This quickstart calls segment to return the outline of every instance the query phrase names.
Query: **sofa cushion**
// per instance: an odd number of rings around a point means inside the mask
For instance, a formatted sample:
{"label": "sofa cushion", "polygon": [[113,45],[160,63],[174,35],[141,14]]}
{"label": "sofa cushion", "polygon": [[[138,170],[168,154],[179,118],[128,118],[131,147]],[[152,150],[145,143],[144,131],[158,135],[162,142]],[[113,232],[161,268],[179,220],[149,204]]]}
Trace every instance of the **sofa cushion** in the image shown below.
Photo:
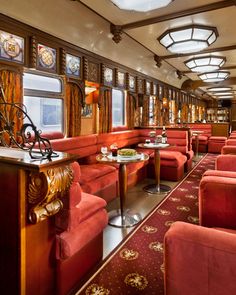
{"label": "sofa cushion", "polygon": [[[173,151],[161,150],[160,152],[161,166],[177,167],[182,166],[183,166],[186,161],[187,161],[187,157],[186,156],[179,152]],[[155,161],[154,160],[154,158],[152,155],[151,157],[151,162]]]}
{"label": "sofa cushion", "polygon": [[108,222],[108,218],[107,213],[105,209],[101,209],[94,214],[92,218],[85,219],[82,223],[80,223],[77,227],[70,231],[65,231],[60,234],[56,235],[56,258],[60,260],[62,259],[66,259],[72,256],[79,251],[86,245],[96,237],[106,226]]}
{"label": "sofa cushion", "polygon": [[95,179],[108,174],[114,171],[116,171],[116,168],[111,165],[99,164],[91,164],[89,165],[80,165],[81,169],[81,174],[80,181],[79,179],[80,184],[84,184]]}
{"label": "sofa cushion", "polygon": [[63,208],[56,218],[56,224],[58,229],[63,230],[70,231],[77,227],[80,223],[94,215],[96,212],[100,210],[106,206],[106,201],[103,199],[99,197],[85,193],[81,193],[81,202],[74,207],[68,210],[65,208]]}

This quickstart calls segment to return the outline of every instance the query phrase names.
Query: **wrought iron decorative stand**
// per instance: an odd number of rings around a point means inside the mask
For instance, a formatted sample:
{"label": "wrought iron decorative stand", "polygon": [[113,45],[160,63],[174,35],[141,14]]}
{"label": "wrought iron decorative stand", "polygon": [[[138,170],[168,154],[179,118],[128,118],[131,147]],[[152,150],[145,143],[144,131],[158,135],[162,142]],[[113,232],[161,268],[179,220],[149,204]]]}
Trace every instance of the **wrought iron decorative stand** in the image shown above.
{"label": "wrought iron decorative stand", "polygon": [[[43,159],[50,159],[57,156],[57,155],[52,149],[50,141],[47,138],[41,137],[42,131],[37,129],[29,115],[27,114],[27,110],[25,105],[21,103],[13,102],[15,103],[8,103],[5,96],[1,80],[0,83],[0,145],[6,147],[12,147],[19,148],[23,150],[28,151],[31,158],[40,160]],[[21,126],[16,132],[15,126],[17,126],[17,121],[19,121]],[[25,120],[28,123],[24,123]]]}

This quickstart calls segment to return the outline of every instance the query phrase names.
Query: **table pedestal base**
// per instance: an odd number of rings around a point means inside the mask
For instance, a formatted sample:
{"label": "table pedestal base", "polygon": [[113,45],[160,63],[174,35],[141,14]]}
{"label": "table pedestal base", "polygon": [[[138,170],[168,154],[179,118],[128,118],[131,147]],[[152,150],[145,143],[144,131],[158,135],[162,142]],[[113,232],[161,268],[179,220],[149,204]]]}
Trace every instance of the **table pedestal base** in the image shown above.
{"label": "table pedestal base", "polygon": [[151,194],[159,194],[168,193],[171,189],[172,188],[166,185],[161,184],[158,186],[155,184],[151,184],[146,186],[142,189],[145,191]]}
{"label": "table pedestal base", "polygon": [[125,228],[131,227],[135,225],[142,220],[142,218],[140,214],[129,209],[125,210],[124,209],[123,216],[121,216],[121,212],[120,209],[118,210],[114,210],[110,212],[109,213],[109,220],[108,224],[114,226],[114,227]]}

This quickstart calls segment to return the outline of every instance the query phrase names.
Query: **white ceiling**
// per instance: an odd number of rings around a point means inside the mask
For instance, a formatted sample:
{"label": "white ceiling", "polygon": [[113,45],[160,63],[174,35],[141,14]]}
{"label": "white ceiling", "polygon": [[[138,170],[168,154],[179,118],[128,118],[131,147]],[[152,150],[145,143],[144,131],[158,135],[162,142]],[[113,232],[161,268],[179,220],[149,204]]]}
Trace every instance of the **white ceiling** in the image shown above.
{"label": "white ceiling", "polygon": [[[217,3],[225,3],[228,1],[206,0],[200,0],[196,1],[188,0],[176,0],[166,7],[146,13],[142,13],[138,12],[121,10],[117,7],[109,0],[101,0],[97,1],[91,0],[80,0],[87,6],[115,25],[125,25],[129,27],[123,29],[124,32],[146,48],[152,53],[164,58],[163,67],[168,65],[185,73],[185,79],[200,80],[197,73],[189,73],[189,69],[185,66],[184,61],[194,57],[209,55],[226,56],[226,62],[223,69],[230,72],[230,78],[236,77],[236,0],[232,6],[199,13],[198,8],[207,5]],[[163,47],[156,39],[165,31],[172,28],[183,26],[192,24],[197,24],[216,27],[219,33],[219,37],[209,48],[213,52],[205,54],[198,52],[191,55],[179,57],[174,56]],[[140,21],[173,14],[179,13],[193,8],[195,11],[187,16],[175,18],[169,20],[163,21],[146,25],[143,24],[131,27],[130,24]],[[218,50],[232,45],[233,50]],[[236,83],[234,80],[232,85],[236,93]],[[204,92],[209,87],[201,87]],[[121,41],[118,46],[123,42]]]}
{"label": "white ceiling", "polygon": [[[141,72],[176,87],[181,88],[184,81],[190,79],[194,81],[200,81],[196,73],[190,73],[184,64],[185,61],[195,56],[206,55],[203,51],[187,56],[174,56],[165,49],[156,39],[166,30],[175,27],[191,24],[198,24],[216,27],[219,33],[219,38],[208,48],[213,51],[207,54],[223,56],[227,59],[223,69],[230,71],[230,78],[226,84],[232,83],[236,94],[236,4],[223,8],[199,13],[197,8],[216,3],[233,3],[233,1],[202,0],[193,1],[191,0],[176,0],[166,7],[146,13],[124,11],[115,6],[110,0],[49,0],[30,0],[12,0],[10,1],[0,0],[0,12],[10,16],[83,48]],[[117,25],[125,25],[129,28],[123,28],[122,40],[117,44],[112,40],[113,35],[110,32],[110,23]],[[173,16],[173,20],[166,20],[141,26],[130,28],[130,24],[138,21],[148,20],[152,18],[166,16],[168,15]],[[155,54],[162,58],[162,66],[158,68],[154,59]],[[182,71],[185,75],[181,80],[177,78],[176,70]],[[194,12],[185,17],[181,16],[183,12],[190,9]],[[221,49],[228,46],[234,47],[226,51]],[[204,91],[211,86],[199,86]],[[176,13],[181,14],[179,18]]]}

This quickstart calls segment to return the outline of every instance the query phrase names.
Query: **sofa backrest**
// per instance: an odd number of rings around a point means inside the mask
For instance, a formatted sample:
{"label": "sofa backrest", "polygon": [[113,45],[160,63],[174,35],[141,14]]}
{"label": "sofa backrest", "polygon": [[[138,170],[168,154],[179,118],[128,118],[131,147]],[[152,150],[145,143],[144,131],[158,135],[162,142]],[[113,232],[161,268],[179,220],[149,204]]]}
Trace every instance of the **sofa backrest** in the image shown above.
{"label": "sofa backrest", "polygon": [[212,128],[211,124],[199,123],[189,123],[188,126],[189,127],[191,131],[201,131],[204,133],[200,134],[208,137],[210,137],[212,134]]}
{"label": "sofa backrest", "polygon": [[[167,137],[167,141],[171,146],[167,150],[178,151],[182,153],[185,154],[190,150],[191,150],[191,146],[189,140],[188,130],[186,129],[180,130],[182,129],[176,128],[170,128],[166,130]],[[150,131],[154,131],[151,129],[141,129],[139,130],[140,138],[140,142],[145,142],[145,139],[150,138]],[[160,129],[155,129],[156,135],[161,135],[162,131],[161,127]]]}

